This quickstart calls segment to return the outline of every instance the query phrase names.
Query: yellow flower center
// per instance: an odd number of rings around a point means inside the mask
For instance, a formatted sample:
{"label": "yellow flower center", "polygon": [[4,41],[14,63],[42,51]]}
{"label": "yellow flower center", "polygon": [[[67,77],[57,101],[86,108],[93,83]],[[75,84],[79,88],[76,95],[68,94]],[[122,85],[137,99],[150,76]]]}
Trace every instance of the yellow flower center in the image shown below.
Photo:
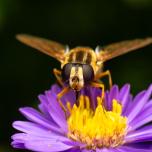
{"label": "yellow flower center", "polygon": [[69,102],[67,102],[67,106],[69,110],[70,114],[70,115],[67,120],[68,128],[68,134],[67,136],[73,140],[78,141],[79,141],[86,144],[86,148],[91,149],[101,148],[106,147],[115,147],[124,143],[124,136],[126,135],[127,125],[127,118],[122,116],[121,115],[122,111],[122,107],[114,98],[113,102],[112,111],[108,111],[103,107],[102,102],[100,97],[97,97],[97,106],[95,110],[92,110],[90,105],[90,101],[88,97],[86,96],[80,96],[79,105],[74,104],[72,108]]}

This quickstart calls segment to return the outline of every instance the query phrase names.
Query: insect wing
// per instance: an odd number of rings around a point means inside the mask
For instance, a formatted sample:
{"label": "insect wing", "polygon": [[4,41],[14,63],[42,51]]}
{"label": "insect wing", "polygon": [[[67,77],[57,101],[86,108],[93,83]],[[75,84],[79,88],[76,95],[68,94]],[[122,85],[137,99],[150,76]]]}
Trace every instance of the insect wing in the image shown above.
{"label": "insect wing", "polygon": [[115,43],[113,43],[104,47],[103,48],[99,53],[98,58],[98,60],[104,62],[111,59],[124,54],[130,52],[139,48],[141,48],[147,45],[152,44],[152,38],[146,38],[144,39],[140,39],[128,40]]}
{"label": "insect wing", "polygon": [[42,38],[41,38],[34,36],[23,34],[18,34],[16,37],[18,40],[27,45],[38,50],[43,53],[55,58],[61,62],[64,60],[64,54],[65,46],[61,44],[54,41],[49,40]]}

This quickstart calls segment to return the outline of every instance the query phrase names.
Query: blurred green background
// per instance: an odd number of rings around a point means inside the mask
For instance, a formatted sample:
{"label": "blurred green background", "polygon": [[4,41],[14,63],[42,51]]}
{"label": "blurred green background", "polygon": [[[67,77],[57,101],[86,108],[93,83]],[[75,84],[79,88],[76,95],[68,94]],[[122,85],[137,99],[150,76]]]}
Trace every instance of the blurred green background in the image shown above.
{"label": "blurred green background", "polygon": [[[18,108],[24,106],[36,106],[38,102],[37,95],[47,89],[55,82],[55,78],[52,73],[53,67],[60,68],[60,64],[54,59],[35,51],[35,50],[20,43],[15,38],[16,33],[27,33],[55,40],[64,44],[68,44],[72,47],[79,45],[86,45],[94,48],[98,45],[103,45],[122,40],[129,39],[152,36],[152,0],[146,0],[83,0],[72,1],[64,0],[60,1],[58,0],[54,1],[48,0],[41,1],[31,0],[0,0],[0,70],[1,68],[0,77],[0,110],[0,152],[13,152],[18,151],[10,147],[10,136],[16,131],[11,127],[12,121],[20,119],[24,119],[18,111]],[[132,87],[132,91],[134,94],[143,89],[148,87],[152,79],[152,45],[139,50],[109,61],[105,65],[105,69],[110,69],[112,73],[113,81],[121,86],[125,83],[131,83]]]}

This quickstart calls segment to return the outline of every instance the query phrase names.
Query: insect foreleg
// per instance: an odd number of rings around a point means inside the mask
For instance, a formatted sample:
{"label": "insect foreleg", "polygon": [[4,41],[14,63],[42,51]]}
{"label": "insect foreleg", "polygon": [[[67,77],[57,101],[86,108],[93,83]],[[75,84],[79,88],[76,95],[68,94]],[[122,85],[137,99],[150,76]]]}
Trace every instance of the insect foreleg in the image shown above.
{"label": "insect foreleg", "polygon": [[70,89],[69,87],[65,87],[61,92],[57,94],[57,100],[59,103],[61,107],[65,113],[66,115],[67,110],[63,104],[60,99],[61,99],[61,97],[65,95]]}
{"label": "insect foreleg", "polygon": [[[102,106],[104,114],[106,115],[106,110],[104,106],[104,84],[92,82],[91,85],[92,86],[97,88],[101,88],[102,89],[101,98]],[[98,100],[98,99],[97,98],[97,100]],[[100,99],[99,98],[99,100],[100,100]]]}
{"label": "insect foreleg", "polygon": [[55,68],[54,67],[53,72],[59,84],[63,87],[64,85],[62,81],[61,75],[61,71]]}
{"label": "insect foreleg", "polygon": [[111,74],[109,70],[108,70],[104,72],[101,72],[97,74],[96,75],[94,79],[95,81],[106,76],[108,76],[110,89],[112,86],[112,79]]}
{"label": "insect foreleg", "polygon": [[103,101],[104,97],[104,87],[105,89],[104,84],[101,83],[91,82],[91,86],[98,88],[101,88],[102,89],[101,98]]}

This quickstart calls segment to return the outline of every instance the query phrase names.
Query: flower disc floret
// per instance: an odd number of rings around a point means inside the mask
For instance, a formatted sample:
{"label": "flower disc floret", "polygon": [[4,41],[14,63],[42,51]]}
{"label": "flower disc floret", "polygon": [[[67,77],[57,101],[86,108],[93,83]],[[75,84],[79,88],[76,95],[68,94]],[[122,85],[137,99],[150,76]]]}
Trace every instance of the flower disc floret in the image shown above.
{"label": "flower disc floret", "polygon": [[114,98],[113,102],[113,106],[112,111],[107,111],[102,104],[102,101],[100,97],[97,97],[97,101],[98,103],[96,109],[94,110],[91,109],[90,104],[89,98],[86,96],[81,96],[79,101],[79,105],[78,107],[75,103],[72,108],[69,109],[70,113],[70,115],[67,121],[68,125],[68,137],[76,141],[80,141],[87,144],[87,148],[96,149],[96,147],[100,148],[105,147],[115,147],[120,145],[123,144],[124,140],[124,136],[126,135],[127,123],[127,118],[122,116],[121,115],[122,111],[122,107]]}

